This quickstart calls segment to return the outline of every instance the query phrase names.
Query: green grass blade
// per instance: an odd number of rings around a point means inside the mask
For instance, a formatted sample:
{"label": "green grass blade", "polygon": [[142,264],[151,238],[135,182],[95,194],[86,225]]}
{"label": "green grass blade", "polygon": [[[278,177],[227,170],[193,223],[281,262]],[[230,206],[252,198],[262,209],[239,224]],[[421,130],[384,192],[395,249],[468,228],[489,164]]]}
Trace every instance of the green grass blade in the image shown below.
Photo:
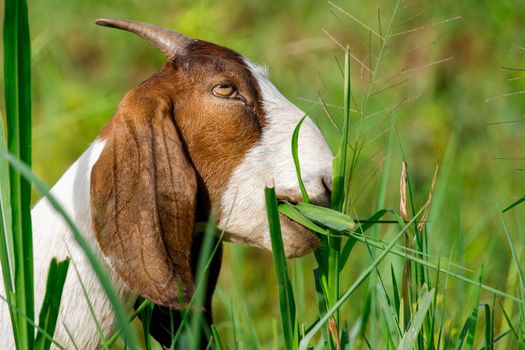
{"label": "green grass blade", "polygon": [[237,350],[239,349],[238,332],[239,334],[237,323],[235,320],[236,320],[234,311],[232,310],[231,314],[232,332],[234,345],[234,349]]}
{"label": "green grass blade", "polygon": [[[346,200],[345,191],[347,184],[347,154],[349,139],[350,111],[351,92],[350,65],[350,60],[349,49],[347,48],[345,55],[344,86],[344,114],[343,133],[338,152],[332,162],[332,188],[331,205],[332,209],[342,212],[344,212]],[[324,272],[327,276],[328,286],[328,292],[327,299],[330,305],[333,305],[339,297],[339,283],[341,239],[334,232],[330,231],[331,235],[328,238],[328,271]],[[336,310],[334,316],[336,326],[339,327],[339,311]]]}
{"label": "green grass blade", "polygon": [[191,343],[191,349],[200,349],[201,347],[200,340],[201,342],[201,331],[203,320],[203,316],[202,309],[206,295],[207,287],[207,283],[209,270],[206,265],[211,256],[213,248],[213,244],[215,235],[215,220],[212,214],[210,215],[204,235],[203,242],[199,254],[199,258],[197,266],[196,277],[197,285],[200,287],[195,290],[195,294],[192,298],[192,302],[194,299],[193,309],[194,310],[191,320],[190,329],[192,342]]}
{"label": "green grass blade", "polygon": [[470,328],[470,325],[472,321],[471,315],[469,315],[463,326],[457,341],[455,349],[458,350],[462,347],[464,340],[465,339]]}
{"label": "green grass blade", "polygon": [[302,225],[310,229],[315,232],[325,235],[329,234],[328,230],[322,228],[311,221],[299,211],[296,207],[291,204],[286,202],[281,202],[278,207],[279,212],[283,214]]}
{"label": "green grass blade", "polygon": [[468,350],[472,350],[475,334],[479,309],[479,302],[480,298],[481,284],[482,273],[481,271],[478,287],[476,290],[475,300],[475,304],[470,315],[465,323],[456,343],[456,350],[461,349],[465,338],[467,339],[466,348]]}
{"label": "green grass blade", "polygon": [[[320,274],[320,268],[318,268],[313,271],[314,277],[316,297],[317,306],[320,314],[326,314],[328,307],[326,297],[326,290],[322,284],[326,285],[326,281],[324,281]],[[323,326],[322,331],[322,335],[324,344],[324,348],[329,348],[330,344],[330,337],[327,328]],[[308,329],[305,333],[308,333]]]}
{"label": "green grass blade", "polygon": [[214,324],[212,324],[211,327],[211,329],[213,337],[215,344],[216,349],[218,350],[222,350],[223,348],[223,346],[217,330]]}
{"label": "green grass blade", "polygon": [[[385,206],[385,200],[387,195],[387,191],[389,184],[389,177],[391,169],[392,160],[392,156],[387,156],[385,159],[380,185],[377,196],[377,202],[376,207],[377,211],[382,210]],[[392,126],[389,133],[385,154],[390,155],[393,147],[395,130],[393,126]],[[376,235],[379,233],[378,227],[376,227],[377,231],[373,234]]]}
{"label": "green grass blade", "polygon": [[352,238],[348,238],[343,247],[341,250],[340,254],[339,273],[343,270],[347,263],[351,253],[357,242],[356,238],[350,237]]}
{"label": "green grass blade", "polygon": [[493,349],[495,344],[497,344],[498,341],[501,340],[507,336],[511,333],[511,330],[507,330],[502,333],[494,337],[494,339],[490,345],[488,346],[481,347],[480,350],[489,350]]}
{"label": "green grass blade", "polygon": [[[350,57],[348,48],[345,53],[344,88],[344,115],[343,132],[338,151],[332,162],[332,186],[331,205],[332,209],[343,212],[346,201],[345,191],[347,183],[347,153],[349,140],[350,110],[350,86]],[[330,306],[334,304],[339,298],[339,283],[341,238],[337,236],[335,232],[330,231],[330,235],[328,238],[327,253],[323,253],[319,258],[328,262],[321,262],[319,266],[326,266],[326,270],[320,271],[322,276],[326,276],[328,284],[327,297]],[[336,310],[334,316],[336,327],[339,327],[339,311]],[[330,344],[331,349],[333,344]]]}
{"label": "green grass blade", "polygon": [[294,337],[298,329],[295,312],[295,305],[293,293],[289,278],[286,258],[283,243],[276,196],[274,188],[265,188],[265,195],[267,214],[272,246],[272,250],[276,275],[278,284],[279,296],[279,301],[281,313],[281,318],[285,343],[287,349],[295,349]]}
{"label": "green grass blade", "polygon": [[[6,159],[1,159],[0,162],[0,259],[4,281],[4,285],[7,291],[13,291],[13,284],[11,276],[11,270],[15,265],[13,254],[14,250],[12,239],[11,213],[9,184],[9,165]],[[5,135],[3,119],[0,114],[0,152],[4,153],[8,153],[5,142]]]}
{"label": "green grass blade", "polygon": [[511,251],[513,260],[517,268],[520,284],[521,292],[525,294],[525,276],[519,260],[518,254],[517,254],[515,246],[511,239],[509,230],[505,221],[502,215],[500,214],[501,221],[504,228],[504,232],[510,249]]}
{"label": "green grass blade", "polygon": [[[16,304],[14,298],[13,271],[15,265],[14,256],[14,247],[12,231],[11,210],[9,186],[9,165],[6,159],[2,158],[0,161],[0,262],[2,273],[4,287],[6,295],[6,302],[9,307],[11,323],[12,328],[16,333],[16,325],[17,315],[15,311]],[[3,120],[0,115],[0,152],[7,153]],[[15,335],[15,341],[17,339]]]}
{"label": "green grass blade", "polygon": [[491,312],[491,316],[489,317],[490,323],[490,333],[488,341],[489,339],[489,344],[486,345],[490,344],[489,349],[494,350],[492,345],[495,341],[496,327],[495,315],[496,317],[496,296],[493,296]]}
{"label": "green grass blade", "polygon": [[515,207],[524,202],[525,202],[525,196],[523,196],[511,204],[502,211],[502,213],[504,213]]}
{"label": "green grass blade", "polygon": [[[29,27],[27,11],[27,4],[25,0],[6,0],[4,15],[4,88],[6,108],[8,151],[30,166],[31,162],[31,61]],[[14,256],[13,277],[16,305],[19,315],[24,315],[28,318],[17,317],[14,335],[17,346],[23,348],[33,349],[34,335],[34,325],[27,320],[34,320],[34,290],[32,240],[30,208],[31,190],[30,185],[13,167],[9,167],[9,177],[11,208],[12,239],[14,250],[10,253]]]}
{"label": "green grass blade", "polygon": [[395,274],[393,266],[391,264],[391,269],[390,270],[391,274],[392,284],[394,299],[394,309],[395,307],[397,317],[399,318],[400,306],[400,295],[398,287],[397,280],[395,276]]}
{"label": "green grass blade", "polygon": [[302,259],[294,259],[292,263],[293,269],[293,282],[292,287],[294,291],[294,295],[296,311],[296,317],[300,326],[300,332],[299,336],[302,337],[304,334],[304,320],[306,316],[305,286],[304,265]]}
{"label": "green grass blade", "polygon": [[522,302],[519,308],[518,314],[520,319],[518,323],[518,341],[521,348],[525,348],[525,305],[525,278],[524,274],[516,248],[514,244],[511,239],[510,232],[504,219],[502,214],[500,214],[501,221],[504,228],[504,232],[509,246],[511,250],[513,260],[517,270],[517,274],[519,279],[519,292],[520,298]]}
{"label": "green grass blade", "polygon": [[394,344],[398,343],[401,336],[396,312],[391,304],[387,295],[386,294],[386,289],[382,286],[380,284],[376,284],[376,289],[374,295],[377,306],[379,313],[382,317],[385,329],[385,333],[389,343]]}
{"label": "green grass blade", "polygon": [[311,204],[304,203],[300,203],[295,206],[303,215],[311,220],[329,228],[338,231],[351,230],[354,228],[355,224],[354,220],[347,215],[329,208],[322,207]]}
{"label": "green grass blade", "polygon": [[427,313],[431,305],[434,295],[435,291],[436,290],[432,289],[421,296],[418,302],[418,309],[411,320],[410,325],[408,329],[404,334],[398,346],[398,350],[411,350],[414,346],[424,321]]}
{"label": "green grass blade", "polygon": [[480,288],[477,288],[476,293],[476,304],[469,316],[468,319],[463,328],[456,344],[456,349],[458,350],[462,348],[464,340],[467,339],[466,345],[466,349],[468,350],[472,349],[477,323],[478,314],[479,310],[479,296]]}
{"label": "green grass blade", "polygon": [[332,190],[332,208],[339,211],[343,211],[345,180],[347,170],[347,152],[349,140],[350,111],[351,91],[350,66],[350,59],[349,50],[347,49],[345,53],[344,82],[344,114],[343,133],[338,152],[334,158],[332,164],[332,179],[333,183]]}
{"label": "green grass blade", "polygon": [[114,290],[107,274],[99,259],[77,227],[72,219],[69,215],[60,205],[54,196],[50,192],[46,185],[39,180],[24,163],[11,155],[7,154],[0,154],[0,157],[6,157],[12,166],[16,168],[26,179],[33,183],[40,194],[48,200],[51,205],[64,220],[70,229],[75,240],[84,253],[101,284],[113,308],[118,325],[121,329],[128,346],[131,350],[136,350],[138,344],[135,333],[128,324],[127,313],[118,296]]}
{"label": "green grass blade", "polygon": [[309,197],[302,179],[301,172],[299,157],[298,152],[298,140],[300,128],[302,124],[307,116],[305,114],[300,120],[296,126],[292,135],[291,145],[292,149],[292,154],[295,167],[296,171],[297,178],[304,203],[309,203]]}
{"label": "green grass blade", "polygon": [[513,325],[511,320],[509,316],[502,303],[500,302],[499,301],[499,305],[501,309],[504,316],[505,320],[516,340],[520,339],[519,338],[519,336],[514,326]]}
{"label": "green grass blade", "polygon": [[485,348],[489,349],[493,348],[493,325],[491,317],[491,310],[489,305],[485,303],[485,304],[482,305],[484,309],[485,313]]}
{"label": "green grass blade", "polygon": [[[364,222],[359,221],[357,222],[361,225],[355,229],[355,232],[359,232],[359,233],[363,234],[370,228],[375,225],[376,220],[377,221],[387,213],[390,212],[385,209],[381,209]],[[340,263],[340,271],[345,266],[349,258],[351,252],[357,241],[353,238],[349,237],[343,248],[341,252]]]}
{"label": "green grass blade", "polygon": [[[154,306],[153,304],[149,304],[141,310],[138,314],[140,314],[140,318],[142,326],[143,339],[144,341],[145,346],[145,350],[151,350],[152,348],[151,340],[150,335],[150,327],[153,311]],[[143,300],[141,304],[145,302]]]}
{"label": "green grass blade", "polygon": [[434,288],[436,291],[429,316],[431,322],[426,334],[431,336],[427,336],[427,342],[426,347],[430,349],[435,349],[435,343],[436,337],[434,336],[435,332],[435,325],[436,323],[438,310],[437,309],[438,302],[437,299],[438,293],[440,286],[440,278],[441,258],[439,258],[437,264],[437,272],[435,278],[435,284]]}
{"label": "green grass blade", "polygon": [[35,350],[46,350],[50,349],[52,343],[50,339],[44,336],[42,330],[52,337],[55,331],[60,305],[63,289],[67,274],[69,265],[69,259],[59,262],[53,257],[49,267],[46,287],[46,291],[39,317],[39,329],[35,341]]}

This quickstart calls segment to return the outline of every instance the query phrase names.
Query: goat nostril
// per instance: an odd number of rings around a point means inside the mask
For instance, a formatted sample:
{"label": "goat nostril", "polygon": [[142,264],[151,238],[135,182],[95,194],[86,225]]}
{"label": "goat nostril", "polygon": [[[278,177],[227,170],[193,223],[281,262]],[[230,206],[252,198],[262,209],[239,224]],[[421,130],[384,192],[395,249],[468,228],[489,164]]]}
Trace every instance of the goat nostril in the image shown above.
{"label": "goat nostril", "polygon": [[322,179],[322,183],[324,187],[327,199],[327,203],[326,206],[329,207],[331,206],[332,185],[332,180],[330,176],[329,178],[323,177]]}
{"label": "goat nostril", "polygon": [[322,177],[322,183],[325,190],[329,197],[330,195],[331,197],[332,187],[332,179],[329,177]]}

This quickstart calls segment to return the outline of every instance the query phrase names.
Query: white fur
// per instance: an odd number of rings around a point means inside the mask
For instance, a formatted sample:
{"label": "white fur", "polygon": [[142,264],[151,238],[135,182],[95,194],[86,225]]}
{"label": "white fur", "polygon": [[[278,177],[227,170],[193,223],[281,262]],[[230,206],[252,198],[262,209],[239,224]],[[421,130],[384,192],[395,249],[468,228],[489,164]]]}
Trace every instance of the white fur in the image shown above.
{"label": "white fur", "polygon": [[[269,80],[265,69],[246,61],[257,80],[262,93],[263,105],[266,116],[266,122],[261,139],[256,146],[249,150],[242,162],[233,172],[221,200],[221,210],[223,214],[218,226],[226,231],[226,238],[233,242],[248,244],[271,250],[271,243],[268,229],[263,191],[265,186],[275,186],[277,196],[284,196],[300,199],[299,187],[291,150],[291,140],[294,129],[305,113],[286,99]],[[308,116],[301,126],[298,143],[299,157],[303,181],[310,198],[315,202],[325,200],[327,195],[323,180],[330,189],[331,185],[331,165],[333,156],[320,131]],[[287,255],[292,256],[300,255],[305,252],[294,250],[298,249],[291,240],[292,235],[283,224],[283,239]]]}
{"label": "white fur", "polygon": [[[70,331],[77,347],[81,349],[94,349],[98,347],[99,341],[98,333],[78,278],[81,278],[105,337],[109,336],[115,329],[116,324],[111,305],[83,253],[74,241],[71,232],[59,214],[55,212],[47,200],[43,199],[36,204],[32,211],[34,254],[35,297],[37,317],[42,303],[49,264],[52,258],[64,259],[70,257],[71,261],[63,293],[61,306],[55,336],[55,340],[66,349],[73,349],[74,345],[70,340],[65,327]],[[100,256],[100,251],[96,245],[91,223],[89,181],[91,169],[98,158],[104,146],[104,141],[95,141],[86,151],[66,172],[52,189],[52,193],[72,218],[87,240],[92,243],[92,247]],[[0,299],[0,349],[14,349],[7,304]],[[114,283],[115,289],[127,304],[134,302],[134,295],[110,271],[110,276]],[[3,282],[0,280],[0,294],[5,297]],[[75,273],[75,266],[79,274]]]}

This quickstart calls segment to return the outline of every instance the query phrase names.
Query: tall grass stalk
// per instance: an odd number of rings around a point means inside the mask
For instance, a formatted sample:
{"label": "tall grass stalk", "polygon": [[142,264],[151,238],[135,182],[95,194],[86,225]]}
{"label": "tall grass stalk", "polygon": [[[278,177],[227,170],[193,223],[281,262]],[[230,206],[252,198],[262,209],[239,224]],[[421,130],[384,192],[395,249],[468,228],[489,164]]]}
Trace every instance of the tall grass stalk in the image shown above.
{"label": "tall grass stalk", "polygon": [[192,309],[194,310],[191,320],[190,328],[189,330],[191,335],[190,340],[191,349],[198,350],[205,344],[201,344],[201,331],[211,335],[211,330],[207,329],[208,325],[204,325],[203,315],[201,311],[205,301],[209,268],[207,261],[213,257],[213,245],[214,237],[216,233],[214,216],[211,214],[208,221],[204,235],[203,242],[199,254],[198,264],[195,278],[198,286],[192,299],[194,302]]}
{"label": "tall grass stalk", "polygon": [[276,195],[274,188],[265,188],[265,195],[267,214],[271,240],[274,263],[278,285],[280,311],[283,333],[286,349],[296,349],[298,342],[298,325],[296,315],[295,302],[291,283],[288,274],[288,269],[285,252],[283,245]]}
{"label": "tall grass stalk", "polygon": [[[14,167],[9,167],[8,180],[8,188],[3,188],[2,202],[2,220],[9,225],[3,225],[3,234],[0,238],[4,242],[0,251],[0,262],[5,266],[3,273],[6,292],[9,305],[15,343],[19,349],[32,349],[34,344],[34,325],[29,321],[34,319],[34,300],[33,253],[30,208],[31,194],[31,188],[29,182],[24,179]],[[4,84],[7,126],[7,150],[27,165],[31,166],[31,55],[27,4],[25,0],[5,0],[3,37],[4,49]]]}
{"label": "tall grass stalk", "polygon": [[[347,186],[347,152],[349,140],[350,116],[351,85],[350,72],[350,55],[348,47],[345,53],[344,80],[344,116],[343,133],[338,154],[335,156],[332,167],[332,202],[331,204],[333,209],[341,212],[345,212],[348,187]],[[327,297],[328,303],[328,307],[332,307],[339,298],[339,286],[341,242],[341,239],[333,229],[328,240],[328,293]],[[335,328],[332,332],[333,337],[339,336],[333,332],[339,332],[339,310],[334,313]]]}
{"label": "tall grass stalk", "polygon": [[45,297],[44,298],[39,316],[38,333],[35,342],[35,349],[40,350],[45,350],[50,349],[52,341],[45,335],[53,335],[55,331],[63,289],[65,282],[69,265],[69,259],[59,262],[54,257],[50,264],[47,281]]}
{"label": "tall grass stalk", "polygon": [[400,350],[410,350],[414,348],[416,342],[424,321],[426,319],[426,315],[430,308],[432,304],[435,293],[435,289],[432,290],[424,293],[420,298],[418,302],[418,306],[417,310],[414,314],[409,324],[409,327],[403,336],[397,347]]}

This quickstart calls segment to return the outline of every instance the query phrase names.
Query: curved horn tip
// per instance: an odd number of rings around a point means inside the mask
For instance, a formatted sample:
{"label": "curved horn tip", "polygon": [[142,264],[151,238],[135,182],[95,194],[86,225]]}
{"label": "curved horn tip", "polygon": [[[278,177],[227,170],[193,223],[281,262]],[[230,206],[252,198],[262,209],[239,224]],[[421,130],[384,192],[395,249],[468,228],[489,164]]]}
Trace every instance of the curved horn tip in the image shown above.
{"label": "curved horn tip", "polygon": [[100,18],[95,21],[95,23],[96,25],[110,27],[114,27],[116,21],[120,21],[120,20],[108,18]]}
{"label": "curved horn tip", "polygon": [[100,18],[96,20],[95,23],[97,25],[105,26],[105,25],[109,24],[109,22],[110,20],[106,18]]}

